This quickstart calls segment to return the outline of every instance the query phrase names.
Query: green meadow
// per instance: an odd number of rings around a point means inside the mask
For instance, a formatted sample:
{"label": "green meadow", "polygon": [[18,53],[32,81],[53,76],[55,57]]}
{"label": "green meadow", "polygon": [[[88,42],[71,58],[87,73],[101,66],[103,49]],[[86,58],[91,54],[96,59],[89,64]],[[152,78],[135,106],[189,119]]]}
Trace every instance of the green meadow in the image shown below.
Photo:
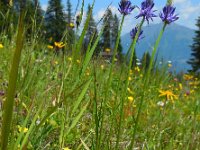
{"label": "green meadow", "polygon": [[[125,13],[120,21],[118,33],[114,48],[109,58],[101,55],[94,55],[96,50],[105,26],[102,25],[96,37],[92,36],[88,45],[87,45],[85,53],[82,53],[84,37],[88,28],[90,17],[87,17],[83,27],[79,32],[75,32],[76,36],[70,50],[66,40],[68,32],[67,29],[63,31],[63,37],[59,42],[52,39],[43,38],[40,33],[42,29],[38,29],[28,38],[25,33],[27,28],[25,18],[26,13],[22,10],[19,15],[17,29],[11,31],[0,33],[0,128],[1,150],[8,150],[96,150],[138,150],[142,149],[147,150],[152,149],[181,150],[185,149],[192,150],[200,149],[200,78],[193,73],[174,73],[170,71],[171,64],[164,64],[159,68],[155,60],[157,48],[164,32],[165,28],[168,24],[164,22],[163,27],[156,42],[148,65],[144,65],[140,66],[133,64],[133,57],[135,49],[145,18],[141,21],[128,53],[124,55],[122,60],[117,55],[117,51],[123,26]],[[109,49],[103,50],[107,54],[111,53]],[[8,37],[8,32],[11,33]]]}

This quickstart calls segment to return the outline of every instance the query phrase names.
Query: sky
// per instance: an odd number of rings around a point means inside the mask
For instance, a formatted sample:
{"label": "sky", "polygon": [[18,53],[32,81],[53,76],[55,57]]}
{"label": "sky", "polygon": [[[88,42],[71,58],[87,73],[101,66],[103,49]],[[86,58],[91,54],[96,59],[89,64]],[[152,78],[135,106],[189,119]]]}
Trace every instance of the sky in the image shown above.
{"label": "sky", "polygon": [[[177,24],[185,26],[192,29],[197,29],[195,25],[196,24],[196,20],[200,14],[200,0],[173,0],[173,4],[176,8],[176,12],[180,18],[176,22]],[[102,17],[105,12],[106,8],[110,5],[111,10],[119,16],[119,18],[121,17],[120,13],[118,11],[118,4],[120,0],[96,0],[95,2],[93,15],[94,15],[95,20],[97,21]],[[125,17],[125,22],[124,22],[122,34],[128,33],[133,27],[141,21],[135,19],[134,17],[138,14],[138,10],[134,10],[131,14]],[[157,15],[161,11],[167,0],[154,0],[155,5],[154,9],[157,10]],[[41,5],[43,9],[46,9],[48,5],[48,0],[40,0]],[[88,11],[87,10],[87,6],[88,4],[92,4],[93,0],[85,0],[85,5],[84,12]],[[132,4],[135,5],[140,6],[141,4],[141,0],[131,0]],[[75,12],[75,8],[77,4],[78,0],[71,0],[72,6],[72,8]],[[155,23],[159,23],[162,21],[158,18],[157,18],[152,22],[150,22],[150,24]],[[66,6],[67,0],[62,0],[63,7],[64,6]],[[80,11],[81,4],[80,3],[78,11]],[[82,2],[82,0],[79,1]]]}

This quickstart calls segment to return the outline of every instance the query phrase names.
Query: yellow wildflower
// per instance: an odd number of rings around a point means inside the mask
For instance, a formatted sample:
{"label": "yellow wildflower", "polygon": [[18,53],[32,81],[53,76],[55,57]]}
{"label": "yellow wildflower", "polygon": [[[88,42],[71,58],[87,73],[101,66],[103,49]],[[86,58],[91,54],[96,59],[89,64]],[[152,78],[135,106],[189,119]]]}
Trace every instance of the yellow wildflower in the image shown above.
{"label": "yellow wildflower", "polygon": [[72,150],[70,148],[66,147],[64,148],[62,149],[64,150]]}
{"label": "yellow wildflower", "polygon": [[110,48],[106,48],[105,51],[109,53],[111,50]]}
{"label": "yellow wildflower", "polygon": [[22,127],[18,125],[17,128],[18,126],[18,131],[21,132],[27,133],[28,132],[28,128],[24,127],[23,129]]}
{"label": "yellow wildflower", "polygon": [[86,72],[86,75],[89,76],[91,74],[88,72]]}
{"label": "yellow wildflower", "polygon": [[169,62],[168,67],[171,68],[172,66],[171,62],[170,64]]}
{"label": "yellow wildflower", "polygon": [[102,70],[104,69],[104,65],[102,65],[100,66]]}
{"label": "yellow wildflower", "polygon": [[179,87],[181,91],[183,89],[182,84],[183,83],[179,83]]}
{"label": "yellow wildflower", "polygon": [[75,27],[74,23],[70,23],[69,26],[70,28],[74,28]]}
{"label": "yellow wildflower", "polygon": [[58,61],[54,60],[52,60],[51,63],[53,65],[57,65],[58,63]]}
{"label": "yellow wildflower", "polygon": [[130,103],[132,103],[134,99],[132,96],[129,96],[128,99]]}
{"label": "yellow wildflower", "polygon": [[49,49],[53,49],[53,46],[49,45],[46,47]]}
{"label": "yellow wildflower", "polygon": [[185,79],[183,80],[189,80],[193,79],[193,76],[188,74],[184,74],[183,78]]}
{"label": "yellow wildflower", "polygon": [[80,60],[78,59],[75,61],[79,64],[80,64]]}
{"label": "yellow wildflower", "polygon": [[68,61],[72,61],[72,58],[70,57],[68,57]]}
{"label": "yellow wildflower", "polygon": [[138,106],[135,104],[133,104],[132,107],[135,108]]}
{"label": "yellow wildflower", "polygon": [[159,97],[166,96],[167,98],[167,100],[171,100],[178,99],[178,96],[172,93],[173,92],[169,90],[163,91],[164,90],[159,90],[160,95],[159,96]]}
{"label": "yellow wildflower", "polygon": [[132,75],[133,73],[133,71],[131,70],[129,70],[129,74]]}
{"label": "yellow wildflower", "polygon": [[0,43],[0,49],[4,47],[3,44]]}
{"label": "yellow wildflower", "polygon": [[128,77],[128,80],[131,81],[133,79],[130,77]]}
{"label": "yellow wildflower", "polygon": [[54,42],[54,45],[59,48],[62,48],[66,45],[62,43],[64,42]]}
{"label": "yellow wildflower", "polygon": [[134,94],[134,92],[129,88],[127,88],[127,89],[130,94]]}
{"label": "yellow wildflower", "polygon": [[137,66],[136,68],[135,66],[135,71],[140,72],[140,68]]}

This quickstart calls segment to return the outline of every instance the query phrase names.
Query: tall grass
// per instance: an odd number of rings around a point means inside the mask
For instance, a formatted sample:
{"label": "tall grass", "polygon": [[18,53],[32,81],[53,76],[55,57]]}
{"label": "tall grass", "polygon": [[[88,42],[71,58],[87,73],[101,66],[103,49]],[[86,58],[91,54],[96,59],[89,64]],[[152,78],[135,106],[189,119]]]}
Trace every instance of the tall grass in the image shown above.
{"label": "tall grass", "polygon": [[[103,32],[104,26],[100,28],[98,35],[94,42],[94,34],[91,39],[85,55],[81,54],[83,41],[95,1],[93,1],[92,8],[82,30],[79,39],[75,40],[72,54],[55,55],[54,51],[47,48],[46,43],[36,36],[28,43],[23,35],[24,31],[24,12],[20,16],[16,40],[16,44],[11,40],[15,38],[15,32],[12,39],[0,39],[4,46],[0,51],[0,90],[7,94],[0,94],[0,103],[4,107],[0,110],[1,130],[1,149],[76,149],[160,149],[198,149],[200,145],[199,139],[200,127],[198,123],[200,120],[199,79],[194,76],[186,74],[170,74],[169,67],[165,66],[158,68],[154,67],[154,58],[161,38],[165,28],[165,24],[155,44],[148,70],[139,66],[132,66],[133,56],[139,34],[144,22],[144,18],[140,23],[138,32],[132,42],[130,49],[130,58],[128,64],[115,61],[120,37],[124,21],[124,15],[122,18],[114,50],[114,54],[109,63],[101,57],[93,57],[96,48]],[[164,90],[172,93],[170,99],[168,94],[161,95]],[[84,0],[81,7],[82,13],[84,8]],[[11,66],[10,71],[6,66]],[[37,31],[33,33],[39,33],[39,28]],[[43,50],[38,51],[36,47]],[[64,38],[61,38],[65,44]],[[2,37],[6,35],[5,32]]]}

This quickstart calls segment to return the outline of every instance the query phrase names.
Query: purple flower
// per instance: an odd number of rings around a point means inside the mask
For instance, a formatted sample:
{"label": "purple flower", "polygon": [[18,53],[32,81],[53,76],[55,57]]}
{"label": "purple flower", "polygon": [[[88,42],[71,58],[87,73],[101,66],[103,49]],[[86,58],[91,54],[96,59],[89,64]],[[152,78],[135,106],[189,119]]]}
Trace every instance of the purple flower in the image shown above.
{"label": "purple flower", "polygon": [[128,0],[121,0],[119,4],[119,8],[118,9],[121,14],[126,15],[130,14],[135,7],[136,6],[131,6],[131,2]]}
{"label": "purple flower", "polygon": [[[132,39],[134,39],[138,31],[138,26],[137,26],[131,30],[130,35]],[[142,30],[141,30],[138,37],[137,42],[143,38],[144,38],[143,34],[142,36],[143,32]]]}
{"label": "purple flower", "polygon": [[136,20],[137,19],[140,17],[144,17],[145,19],[145,21],[146,19],[149,25],[149,20],[150,18],[153,22],[153,17],[158,17],[153,13],[157,10],[152,10],[152,9],[154,6],[153,0],[145,0],[145,1],[141,3],[141,7],[139,15],[136,16]]}
{"label": "purple flower", "polygon": [[163,22],[167,23],[168,24],[169,24],[177,20],[178,19],[180,18],[178,16],[174,14],[175,12],[175,10],[176,8],[170,5],[168,5],[163,8],[163,12],[159,13],[161,14],[159,15]]}

